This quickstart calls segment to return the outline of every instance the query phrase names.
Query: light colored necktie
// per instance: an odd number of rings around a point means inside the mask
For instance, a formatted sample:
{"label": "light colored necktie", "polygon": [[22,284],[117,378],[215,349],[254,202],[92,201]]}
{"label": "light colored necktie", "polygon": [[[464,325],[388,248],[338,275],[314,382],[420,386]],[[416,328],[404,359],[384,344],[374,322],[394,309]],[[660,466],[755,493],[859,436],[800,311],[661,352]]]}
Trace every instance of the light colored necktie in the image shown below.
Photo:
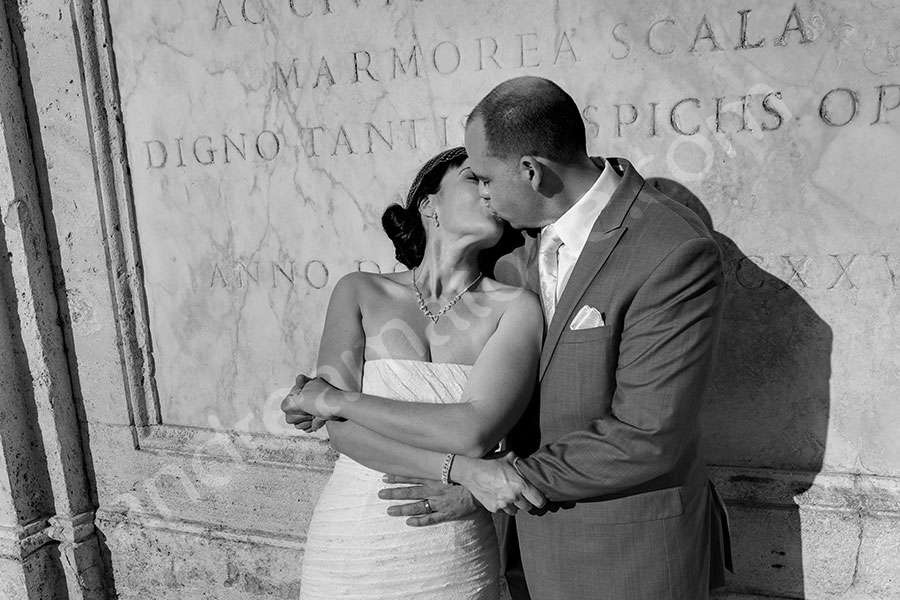
{"label": "light colored necktie", "polygon": [[563,241],[551,224],[541,234],[539,249],[538,265],[542,300],[546,318],[546,323],[549,324],[555,311],[558,279],[558,253]]}

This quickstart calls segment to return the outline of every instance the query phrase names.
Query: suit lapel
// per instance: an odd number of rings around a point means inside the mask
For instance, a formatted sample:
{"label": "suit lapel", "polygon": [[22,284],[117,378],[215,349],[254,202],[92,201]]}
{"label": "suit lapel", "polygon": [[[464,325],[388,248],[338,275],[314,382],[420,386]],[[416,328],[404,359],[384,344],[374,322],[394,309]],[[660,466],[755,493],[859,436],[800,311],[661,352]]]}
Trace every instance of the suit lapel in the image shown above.
{"label": "suit lapel", "polygon": [[542,350],[539,377],[542,379],[564,329],[576,308],[577,303],[606,262],[613,250],[627,230],[623,223],[630,208],[644,184],[644,180],[625,159],[610,158],[608,164],[623,174],[622,179],[595,223],[591,233],[576,263],[557,306],[549,326]]}

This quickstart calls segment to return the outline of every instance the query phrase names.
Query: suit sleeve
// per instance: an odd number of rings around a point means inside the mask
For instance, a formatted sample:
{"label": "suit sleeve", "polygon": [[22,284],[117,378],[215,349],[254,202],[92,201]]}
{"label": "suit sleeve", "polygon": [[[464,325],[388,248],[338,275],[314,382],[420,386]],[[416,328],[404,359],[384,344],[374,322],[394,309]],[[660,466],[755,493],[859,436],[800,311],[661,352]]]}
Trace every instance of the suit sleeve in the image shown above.
{"label": "suit sleeve", "polygon": [[609,415],[593,421],[584,429],[569,433],[518,462],[521,473],[549,499],[555,501],[576,500],[621,492],[669,472],[676,464],[699,423],[699,413],[714,361],[724,290],[721,256],[717,245],[709,238],[695,238],[682,243],[659,264],[637,292],[625,316],[615,377],[616,386]]}

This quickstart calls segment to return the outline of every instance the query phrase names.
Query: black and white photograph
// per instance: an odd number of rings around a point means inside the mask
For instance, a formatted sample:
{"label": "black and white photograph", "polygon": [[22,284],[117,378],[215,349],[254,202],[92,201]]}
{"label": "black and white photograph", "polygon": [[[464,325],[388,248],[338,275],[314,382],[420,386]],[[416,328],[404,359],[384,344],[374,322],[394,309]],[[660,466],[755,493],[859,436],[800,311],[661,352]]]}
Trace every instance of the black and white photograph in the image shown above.
{"label": "black and white photograph", "polygon": [[0,600],[900,600],[900,4],[887,0],[657,0],[0,0]]}

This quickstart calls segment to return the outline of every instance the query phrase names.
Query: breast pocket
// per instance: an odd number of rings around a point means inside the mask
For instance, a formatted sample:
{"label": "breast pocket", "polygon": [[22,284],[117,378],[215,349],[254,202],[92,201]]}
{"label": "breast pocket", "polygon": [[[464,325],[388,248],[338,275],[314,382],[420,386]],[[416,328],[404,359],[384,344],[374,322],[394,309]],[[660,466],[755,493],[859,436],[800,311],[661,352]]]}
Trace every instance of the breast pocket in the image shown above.
{"label": "breast pocket", "polygon": [[598,341],[612,338],[614,329],[610,326],[601,326],[592,328],[575,330],[567,329],[560,335],[559,344],[574,344]]}

